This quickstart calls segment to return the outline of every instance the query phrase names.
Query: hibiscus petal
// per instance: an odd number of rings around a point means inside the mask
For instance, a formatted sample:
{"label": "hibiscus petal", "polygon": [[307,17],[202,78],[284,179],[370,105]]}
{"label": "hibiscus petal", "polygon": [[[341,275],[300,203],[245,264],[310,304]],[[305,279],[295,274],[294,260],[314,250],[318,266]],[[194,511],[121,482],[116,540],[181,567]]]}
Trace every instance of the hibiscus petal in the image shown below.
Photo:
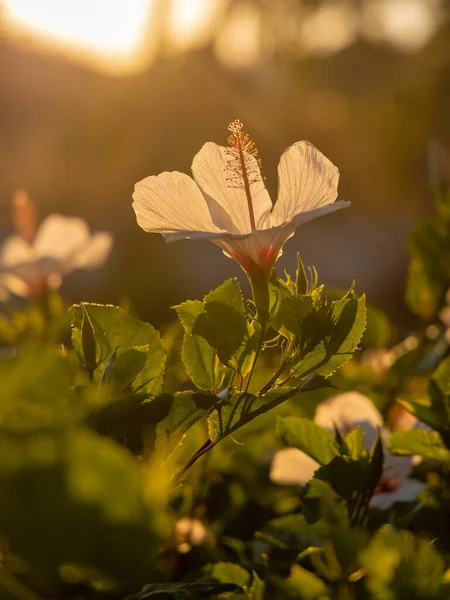
{"label": "hibiscus petal", "polygon": [[329,213],[331,213],[341,209],[346,208],[352,204],[348,201],[343,201],[339,200],[327,205],[310,211],[302,212],[297,214],[293,217],[293,221],[297,227],[309,221]]}
{"label": "hibiscus petal", "polygon": [[408,479],[395,490],[391,492],[378,493],[373,496],[370,503],[371,507],[383,510],[390,508],[395,502],[410,502],[414,500],[418,494],[427,488],[426,484],[412,479]]}
{"label": "hibiscus petal", "polygon": [[394,455],[388,451],[385,451],[385,454],[383,468],[383,472],[390,478],[402,481],[407,479],[414,465],[414,456],[408,456]]}
{"label": "hibiscus petal", "polygon": [[335,207],[318,213],[318,210],[332,205],[336,199],[339,176],[339,172],[336,166],[323,155],[320,151],[307,141],[300,141],[289,147],[282,155],[278,166],[279,184],[278,198],[271,216],[272,226],[278,226],[290,221],[304,213],[305,218],[296,220],[297,225],[333,210],[346,207],[350,203],[341,203]]}
{"label": "hibiscus petal", "polygon": [[196,184],[188,175],[177,172],[164,172],[157,176],[150,176],[139,182],[135,186],[133,197],[133,206],[139,226],[147,232],[160,233],[169,241],[185,238],[213,238],[226,232],[218,228],[212,221],[210,211],[204,197]]}
{"label": "hibiscus petal", "polygon": [[289,485],[304,485],[313,477],[315,472],[320,466],[318,462],[311,458],[301,451],[295,448],[285,448],[275,453],[271,464],[270,477],[271,481],[278,484]]}
{"label": "hibiscus petal", "polygon": [[111,251],[113,243],[113,238],[111,234],[106,232],[98,232],[91,236],[87,245],[74,255],[68,266],[71,269],[96,269],[101,267],[107,259]]}
{"label": "hibiscus petal", "polygon": [[57,214],[53,214],[44,219],[38,230],[33,246],[38,259],[50,259],[60,263],[69,260],[74,253],[85,247],[89,240],[90,236],[89,229],[86,223],[83,219],[76,217],[67,217]]}
{"label": "hibiscus petal", "polygon": [[343,437],[358,426],[362,429],[365,435],[364,440],[365,449],[370,450],[376,438],[379,428],[383,436],[387,437],[387,433],[383,424],[383,418],[371,400],[366,396],[358,392],[347,392],[332,397],[320,404],[316,411],[315,420],[318,424],[332,431],[336,427]]}
{"label": "hibiscus petal", "polygon": [[25,298],[29,295],[29,287],[27,283],[22,279],[13,275],[9,274],[0,275],[0,302],[6,302],[9,298],[11,293],[17,296]]}
{"label": "hibiscus petal", "polygon": [[294,234],[295,228],[291,224],[283,227],[254,231],[250,234],[245,236],[231,236],[224,238],[220,238],[213,240],[224,252],[228,256],[235,259],[244,269],[248,273],[252,271],[253,263],[257,265],[268,275],[271,271],[277,259],[282,253],[282,247],[287,240]]}
{"label": "hibiscus petal", "polygon": [[[250,219],[249,208],[237,149],[223,147],[211,142],[207,142],[194,158],[192,165],[192,171],[195,180],[203,192],[210,207],[214,220],[219,227],[226,229],[231,233],[240,234],[250,233],[252,229]],[[264,218],[272,208],[272,203],[261,176],[259,166],[255,158],[245,152],[245,161],[251,193],[256,229],[261,229]],[[214,204],[211,200],[215,201],[231,218],[234,229],[230,229],[230,222],[224,223],[221,214],[215,208]]]}
{"label": "hibiscus petal", "polygon": [[30,262],[34,260],[34,252],[31,246],[20,236],[11,236],[6,239],[1,248],[0,253],[0,264],[2,269],[10,269],[22,264]]}

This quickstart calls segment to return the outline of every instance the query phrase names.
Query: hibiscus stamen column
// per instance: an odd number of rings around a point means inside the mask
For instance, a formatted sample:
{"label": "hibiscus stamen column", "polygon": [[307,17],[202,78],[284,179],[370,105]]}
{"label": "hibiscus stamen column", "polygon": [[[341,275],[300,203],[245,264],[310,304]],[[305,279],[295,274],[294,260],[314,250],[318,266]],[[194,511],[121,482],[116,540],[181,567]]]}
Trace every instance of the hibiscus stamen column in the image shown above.
{"label": "hibiscus stamen column", "polygon": [[[243,123],[237,119],[229,124],[228,129],[232,133],[227,140],[230,146],[236,150],[236,155],[229,153],[231,159],[230,170],[235,173],[228,180],[236,183],[236,178],[242,177],[242,181],[247,199],[250,221],[252,231],[256,229],[256,225],[252,200],[250,185],[255,179],[251,180],[252,174],[252,170],[249,166],[244,153],[256,157],[258,152],[254,142],[249,138],[248,134],[243,134]],[[232,163],[237,160],[238,166]]]}
{"label": "hibiscus stamen column", "polygon": [[[258,157],[258,150],[254,142],[247,133],[243,133],[243,123],[237,119],[229,124],[228,129],[231,133],[227,140],[230,147],[226,150],[228,155],[227,175],[226,179],[229,187],[243,188],[247,201],[250,225],[252,233],[257,229],[251,186],[261,181],[260,167],[262,163]],[[244,267],[250,281],[257,313],[257,320],[262,324],[267,323],[269,316],[268,273],[249,256],[245,259],[248,264]],[[237,257],[238,262],[243,262]]]}

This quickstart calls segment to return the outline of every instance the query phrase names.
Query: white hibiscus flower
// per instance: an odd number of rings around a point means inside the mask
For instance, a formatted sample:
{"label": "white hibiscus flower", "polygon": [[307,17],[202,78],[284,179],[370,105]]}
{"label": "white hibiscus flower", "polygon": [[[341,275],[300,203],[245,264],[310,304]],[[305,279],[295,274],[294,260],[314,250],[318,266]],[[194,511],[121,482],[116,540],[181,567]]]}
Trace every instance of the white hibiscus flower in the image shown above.
{"label": "white hibiscus flower", "polygon": [[2,299],[6,299],[10,293],[24,297],[38,297],[47,287],[58,288],[63,276],[77,269],[96,269],[103,265],[110,253],[113,241],[110,233],[102,232],[91,234],[85,221],[80,218],[53,214],[47,217],[39,225],[34,205],[25,192],[21,191],[15,194],[13,205],[13,217],[16,233],[5,240],[0,249],[0,290]]}
{"label": "white hibiscus flower", "polygon": [[278,167],[279,187],[277,202],[273,205],[262,178],[255,145],[242,130],[242,123],[237,120],[229,125],[230,135],[228,139],[229,147],[223,147],[211,142],[206,143],[194,158],[192,166],[193,179],[184,173],[166,172],[146,178],[135,185],[133,206],[139,226],[147,232],[160,233],[170,242],[185,238],[210,240],[241,265],[251,279],[268,277],[287,240],[294,234],[296,227],[324,214],[344,208],[351,203],[336,200],[339,175],[338,169],[308,141],[296,142],[283,153]]}
{"label": "white hibiscus flower", "polygon": [[[375,440],[379,429],[384,440],[388,437],[388,431],[384,425],[382,416],[369,398],[357,392],[349,392],[334,396],[319,406],[314,419],[317,424],[331,431],[337,428],[343,438],[358,425],[363,430],[365,447],[369,451]],[[419,492],[426,488],[426,485],[409,477],[413,465],[418,462],[418,457],[398,456],[393,455],[385,449],[385,457],[382,476],[371,500],[371,506],[381,509],[386,509],[396,502],[413,500]],[[276,452],[272,461],[270,477],[273,482],[279,484],[304,485],[313,477],[320,464],[296,448],[286,448]],[[415,420],[414,426],[418,424]]]}

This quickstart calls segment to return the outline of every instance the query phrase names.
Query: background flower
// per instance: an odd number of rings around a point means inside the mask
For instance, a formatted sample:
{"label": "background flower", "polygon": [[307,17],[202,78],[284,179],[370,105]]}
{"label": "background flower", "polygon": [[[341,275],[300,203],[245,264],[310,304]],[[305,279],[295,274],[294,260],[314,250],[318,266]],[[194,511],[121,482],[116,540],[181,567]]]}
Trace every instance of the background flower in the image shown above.
{"label": "background flower", "polygon": [[[381,415],[369,398],[357,392],[349,392],[336,395],[318,406],[314,420],[317,424],[331,431],[337,429],[343,438],[354,429],[359,426],[364,432],[364,444],[367,451],[371,449],[379,431],[383,440],[387,439],[389,432],[385,426]],[[395,502],[413,500],[419,492],[426,488],[425,484],[409,478],[412,467],[417,463],[416,457],[392,455],[385,446],[384,455],[383,474],[371,500],[371,506],[382,509],[388,508]],[[293,484],[304,485],[313,477],[320,464],[296,448],[283,448],[274,455],[271,467],[270,477],[273,482],[279,484]],[[408,425],[414,425],[418,422],[409,420]]]}
{"label": "background flower", "polygon": [[38,225],[34,205],[24,192],[19,192],[14,199],[14,224],[18,233],[7,238],[0,247],[0,283],[4,299],[10,293],[25,297],[36,297],[47,287],[58,288],[62,281],[62,277],[77,269],[96,269],[102,266],[111,252],[113,241],[112,234],[105,232],[90,233],[88,226],[82,218],[70,217],[54,214],[47,217]]}

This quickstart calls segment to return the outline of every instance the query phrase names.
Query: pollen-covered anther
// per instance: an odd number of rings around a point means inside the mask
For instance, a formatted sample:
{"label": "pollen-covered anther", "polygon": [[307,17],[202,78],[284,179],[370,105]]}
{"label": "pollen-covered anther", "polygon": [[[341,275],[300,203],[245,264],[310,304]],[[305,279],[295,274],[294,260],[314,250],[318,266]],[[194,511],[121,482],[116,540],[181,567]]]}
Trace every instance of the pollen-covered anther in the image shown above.
{"label": "pollen-covered anther", "polygon": [[[227,139],[229,146],[257,158],[259,153],[255,143],[248,134],[243,132],[243,123],[238,119],[237,119],[228,125],[228,129],[232,134]],[[258,159],[258,163],[260,164],[260,159]]]}
{"label": "pollen-covered anther", "polygon": [[238,119],[233,120],[228,126],[228,130],[230,131],[234,134],[241,132],[243,128],[243,123]]}

